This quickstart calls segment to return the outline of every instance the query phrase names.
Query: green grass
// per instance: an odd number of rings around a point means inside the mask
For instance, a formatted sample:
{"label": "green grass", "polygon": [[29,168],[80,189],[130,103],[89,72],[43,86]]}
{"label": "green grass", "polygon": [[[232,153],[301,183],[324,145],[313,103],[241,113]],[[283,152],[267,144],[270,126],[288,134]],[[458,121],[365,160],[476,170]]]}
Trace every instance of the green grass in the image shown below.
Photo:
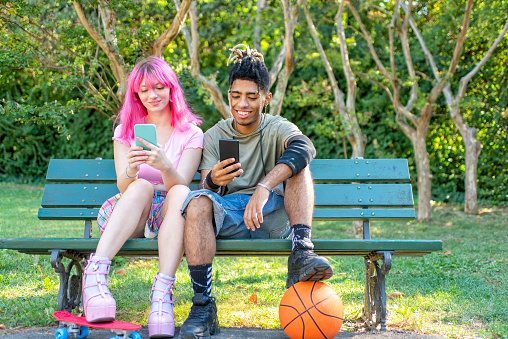
{"label": "green grass", "polygon": [[[394,258],[392,268],[387,278],[387,294],[400,291],[404,296],[388,299],[388,323],[390,327],[454,337],[508,338],[508,231],[508,207],[482,208],[480,216],[465,215],[458,206],[434,206],[433,216],[434,222],[426,224],[415,223],[374,222],[371,227],[374,239],[441,239],[448,254],[433,254],[420,258]],[[266,328],[279,328],[278,303],[285,291],[286,258],[216,258],[214,264],[214,295],[217,299],[221,326],[232,327],[244,326]],[[0,322],[9,330],[18,327],[45,325],[55,323],[51,315],[57,306],[58,277],[51,267],[48,256],[30,256],[7,250],[0,250]],[[0,185],[0,237],[82,237],[82,224],[74,222],[41,221],[36,218],[42,195],[42,186],[18,186]],[[156,259],[144,260],[137,258],[116,258],[112,267],[111,289],[117,301],[118,319],[146,324],[149,308],[148,297],[154,275],[157,271],[158,263]],[[343,330],[356,331],[360,324],[355,319],[362,309],[364,276],[362,258],[331,257],[336,275],[326,282],[335,289],[344,302],[346,319]],[[185,259],[178,271],[175,310],[177,326],[181,325],[188,313],[192,292]],[[316,223],[313,232],[313,238],[356,238],[351,223],[345,222]],[[257,295],[257,304],[250,301],[251,295]],[[125,269],[126,275],[116,274],[120,269]]]}

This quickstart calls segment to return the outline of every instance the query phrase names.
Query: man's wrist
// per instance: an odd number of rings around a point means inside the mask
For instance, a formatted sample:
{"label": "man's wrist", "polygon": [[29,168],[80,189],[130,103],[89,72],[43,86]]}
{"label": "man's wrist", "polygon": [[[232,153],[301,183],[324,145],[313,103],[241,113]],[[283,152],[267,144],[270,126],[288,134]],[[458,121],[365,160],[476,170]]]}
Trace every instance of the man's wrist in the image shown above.
{"label": "man's wrist", "polygon": [[205,181],[207,185],[210,189],[215,190],[219,189],[222,186],[214,184],[211,177],[212,170],[207,175],[205,179]]}
{"label": "man's wrist", "polygon": [[259,186],[269,191],[270,193],[272,189],[266,185],[260,182],[256,185]]}

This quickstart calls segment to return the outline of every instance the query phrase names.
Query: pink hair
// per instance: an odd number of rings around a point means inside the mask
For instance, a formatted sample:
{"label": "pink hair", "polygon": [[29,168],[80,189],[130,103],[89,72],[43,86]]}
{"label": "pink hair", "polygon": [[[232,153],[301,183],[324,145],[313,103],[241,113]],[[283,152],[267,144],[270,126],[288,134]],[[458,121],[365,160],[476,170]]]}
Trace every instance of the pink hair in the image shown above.
{"label": "pink hair", "polygon": [[171,126],[178,130],[183,131],[188,129],[190,124],[199,125],[201,121],[189,108],[185,99],[184,94],[177,77],[174,71],[166,62],[159,58],[154,56],[150,56],[136,64],[129,76],[127,80],[127,89],[123,105],[116,120],[120,119],[121,123],[121,138],[125,138],[129,140],[134,138],[134,124],[143,123],[147,114],[147,110],[139,98],[138,94],[141,82],[145,80],[146,88],[153,89],[157,82],[164,85],[170,89],[170,100],[169,104],[172,121]]}

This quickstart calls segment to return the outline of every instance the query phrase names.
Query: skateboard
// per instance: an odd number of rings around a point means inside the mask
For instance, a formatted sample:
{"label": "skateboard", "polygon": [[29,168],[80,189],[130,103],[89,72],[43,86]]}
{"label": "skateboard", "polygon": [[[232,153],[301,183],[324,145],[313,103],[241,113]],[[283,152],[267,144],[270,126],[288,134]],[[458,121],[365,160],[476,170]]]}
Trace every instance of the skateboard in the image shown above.
{"label": "skateboard", "polygon": [[58,328],[55,333],[55,339],[67,339],[70,333],[76,337],[82,339],[87,337],[89,332],[88,328],[108,329],[115,332],[116,336],[109,339],[129,338],[134,339],[141,339],[141,335],[135,331],[141,329],[141,325],[120,321],[115,321],[100,323],[91,323],[87,322],[85,317],[79,317],[65,311],[58,311],[53,313],[53,316],[65,327]]}

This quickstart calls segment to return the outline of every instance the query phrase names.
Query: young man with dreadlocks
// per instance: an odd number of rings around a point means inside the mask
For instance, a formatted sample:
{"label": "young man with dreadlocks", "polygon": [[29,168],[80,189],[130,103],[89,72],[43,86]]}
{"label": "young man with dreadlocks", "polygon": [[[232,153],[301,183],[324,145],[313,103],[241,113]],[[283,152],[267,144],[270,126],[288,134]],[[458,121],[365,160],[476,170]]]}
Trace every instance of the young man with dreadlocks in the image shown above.
{"label": "young man with dreadlocks", "polygon": [[[219,122],[205,133],[203,154],[200,166],[202,180],[201,189],[190,193],[182,208],[186,221],[184,236],[184,246],[194,292],[193,305],[187,319],[181,327],[180,338],[206,338],[219,332],[216,304],[211,292],[212,263],[216,250],[216,238],[245,239],[287,238],[291,233],[292,239],[292,252],[288,260],[287,288],[299,281],[330,279],[333,272],[328,260],[314,253],[311,238],[311,227],[314,203],[313,183],[308,165],[315,155],[315,150],[310,140],[293,124],[281,117],[262,113],[272,98],[269,88],[269,74],[261,54],[245,45],[239,45],[232,48],[233,63],[229,72],[229,87],[228,96],[231,113],[233,117]],[[239,140],[240,162],[236,163],[234,159],[219,161],[219,142],[222,138]],[[241,46],[247,50],[236,49]]]}

